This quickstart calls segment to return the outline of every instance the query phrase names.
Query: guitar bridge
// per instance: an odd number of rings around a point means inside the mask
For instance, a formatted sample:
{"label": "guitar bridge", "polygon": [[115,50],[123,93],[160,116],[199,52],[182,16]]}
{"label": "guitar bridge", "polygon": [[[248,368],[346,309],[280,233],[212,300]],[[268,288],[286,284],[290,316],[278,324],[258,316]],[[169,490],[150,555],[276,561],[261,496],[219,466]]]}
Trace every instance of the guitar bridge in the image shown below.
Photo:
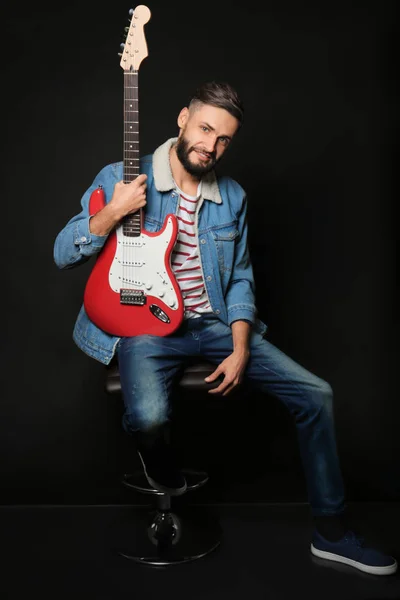
{"label": "guitar bridge", "polygon": [[120,303],[126,305],[142,306],[142,305],[146,304],[147,298],[142,290],[138,290],[121,288],[120,291]]}

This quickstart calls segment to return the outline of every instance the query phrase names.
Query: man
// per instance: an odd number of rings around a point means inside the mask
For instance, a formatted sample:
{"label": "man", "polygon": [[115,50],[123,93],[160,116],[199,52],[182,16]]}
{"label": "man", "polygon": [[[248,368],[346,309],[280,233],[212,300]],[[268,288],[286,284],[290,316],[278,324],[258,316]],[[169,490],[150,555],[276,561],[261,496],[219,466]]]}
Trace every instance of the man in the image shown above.
{"label": "man", "polygon": [[[243,107],[235,90],[229,84],[211,82],[201,86],[178,116],[179,137],[167,141],[140,162],[141,175],[128,185],[122,182],[122,163],[108,165],[102,169],[81,199],[82,211],[68,222],[55,240],[54,259],[59,268],[68,268],[82,263],[101,250],[109,234],[126,215],[145,207],[145,228],[154,232],[160,229],[167,214],[174,213],[178,217],[179,233],[171,261],[185,304],[184,321],[177,331],[167,337],[147,335],[119,338],[103,332],[91,322],[82,306],[74,330],[74,340],[84,352],[107,365],[117,353],[125,408],[122,428],[133,437],[149,483],[158,489],[178,496],[186,491],[186,482],[177,464],[169,442],[168,431],[172,383],[186,357],[202,355],[217,366],[208,381],[223,380],[208,393],[226,396],[246,377],[262,390],[279,398],[286,406],[295,420],[311,509],[315,522],[311,551],[319,557],[346,563],[368,573],[391,574],[397,570],[397,560],[376,550],[364,547],[362,539],[344,525],[344,487],[338,459],[333,421],[332,390],[329,384],[301,367],[265,339],[266,326],[257,318],[254,296],[254,282],[247,242],[246,195],[240,184],[228,177],[217,177],[214,168],[232,142],[243,121]],[[101,184],[108,204],[96,214],[89,217],[88,204],[91,193]]]}

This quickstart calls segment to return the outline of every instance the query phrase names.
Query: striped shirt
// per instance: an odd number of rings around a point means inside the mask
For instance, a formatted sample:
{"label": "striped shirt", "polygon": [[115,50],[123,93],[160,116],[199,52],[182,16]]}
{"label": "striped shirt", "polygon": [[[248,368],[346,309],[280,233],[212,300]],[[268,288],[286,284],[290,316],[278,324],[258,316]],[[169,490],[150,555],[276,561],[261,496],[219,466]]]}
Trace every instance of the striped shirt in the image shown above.
{"label": "striped shirt", "polygon": [[177,240],[171,258],[171,265],[181,291],[184,302],[184,318],[195,318],[206,312],[212,312],[204,282],[199,257],[198,236],[195,224],[201,193],[201,181],[195,197],[182,192],[176,184],[176,190],[179,195],[179,204],[177,213],[178,227],[178,233]]}

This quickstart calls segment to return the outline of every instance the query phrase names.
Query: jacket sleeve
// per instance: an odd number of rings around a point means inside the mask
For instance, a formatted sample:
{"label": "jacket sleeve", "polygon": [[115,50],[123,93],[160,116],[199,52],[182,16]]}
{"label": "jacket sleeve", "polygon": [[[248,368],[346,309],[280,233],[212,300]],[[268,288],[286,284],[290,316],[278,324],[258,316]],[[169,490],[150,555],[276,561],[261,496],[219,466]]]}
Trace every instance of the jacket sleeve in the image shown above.
{"label": "jacket sleeve", "polygon": [[226,303],[228,314],[229,325],[238,320],[244,320],[254,324],[256,319],[257,311],[255,304],[255,286],[253,273],[247,241],[248,228],[247,219],[247,197],[244,195],[241,208],[239,214],[238,225],[239,235],[236,242],[235,251],[235,257],[232,275],[228,290],[226,296]]}
{"label": "jacket sleeve", "polygon": [[54,260],[57,266],[61,269],[66,269],[74,267],[87,261],[93,255],[97,254],[103,247],[108,235],[102,236],[98,236],[90,233],[89,226],[89,222],[91,218],[89,214],[89,203],[92,192],[101,185],[106,193],[107,187],[107,183],[110,191],[111,165],[106,165],[96,176],[92,184],[86,191],[81,199],[81,212],[70,219],[63,229],[59,232],[55,240],[53,254]]}

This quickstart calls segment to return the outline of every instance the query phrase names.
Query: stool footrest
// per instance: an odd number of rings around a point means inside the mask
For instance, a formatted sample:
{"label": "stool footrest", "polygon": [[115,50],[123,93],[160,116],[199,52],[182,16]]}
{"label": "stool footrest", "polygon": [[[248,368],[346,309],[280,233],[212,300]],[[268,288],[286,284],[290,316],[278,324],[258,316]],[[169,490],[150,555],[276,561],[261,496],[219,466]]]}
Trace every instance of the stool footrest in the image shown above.
{"label": "stool footrest", "polygon": [[[122,481],[123,485],[138,492],[155,495],[165,495],[164,493],[152,487],[149,483],[143,470],[139,469],[130,474],[124,474]],[[187,491],[192,491],[200,488],[208,481],[209,477],[207,473],[203,471],[198,471],[188,468],[183,468],[182,471],[187,482]]]}

